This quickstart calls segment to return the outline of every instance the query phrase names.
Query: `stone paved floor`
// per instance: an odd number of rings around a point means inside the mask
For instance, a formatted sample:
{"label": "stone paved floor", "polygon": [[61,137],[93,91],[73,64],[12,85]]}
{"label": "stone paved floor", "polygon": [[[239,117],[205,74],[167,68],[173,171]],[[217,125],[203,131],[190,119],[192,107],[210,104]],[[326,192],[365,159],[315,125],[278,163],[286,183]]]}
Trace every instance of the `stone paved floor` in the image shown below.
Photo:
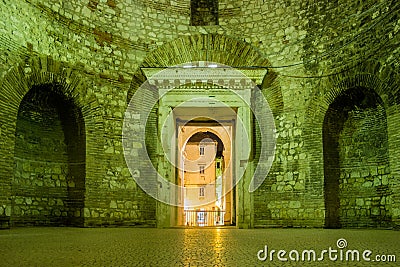
{"label": "stone paved floor", "polygon": [[[157,229],[135,228],[17,228],[9,230],[0,230],[0,266],[400,266],[400,231],[382,230],[335,230],[313,229],[253,229],[249,230],[235,229]],[[397,262],[385,263],[358,261],[360,262],[331,261],[326,253],[324,261],[317,261],[322,250],[331,248],[338,249],[336,241],[341,238],[347,239],[347,247],[341,250],[345,253],[348,249],[363,251],[367,249],[372,251],[370,258],[374,259],[377,254],[398,256]],[[260,261],[256,254],[266,246],[271,250],[297,250],[300,254],[300,262],[292,261],[283,262],[278,260],[275,253],[272,260]],[[305,262],[301,260],[301,253],[307,249],[314,249],[317,254],[317,260],[312,262],[308,261],[306,256]],[[295,257],[295,251],[290,255]],[[264,252],[259,255],[264,257]]]}

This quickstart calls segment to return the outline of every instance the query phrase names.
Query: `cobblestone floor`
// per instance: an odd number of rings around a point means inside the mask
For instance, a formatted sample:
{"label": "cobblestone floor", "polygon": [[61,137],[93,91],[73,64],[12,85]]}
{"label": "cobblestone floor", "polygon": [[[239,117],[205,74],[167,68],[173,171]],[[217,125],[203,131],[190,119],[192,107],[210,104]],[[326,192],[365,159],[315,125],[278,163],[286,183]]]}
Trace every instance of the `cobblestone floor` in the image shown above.
{"label": "cobblestone floor", "polygon": [[[337,230],[315,229],[253,229],[249,230],[237,229],[162,229],[128,228],[18,228],[9,230],[0,230],[0,266],[7,266],[400,266],[400,232],[388,230]],[[276,251],[273,255],[272,261],[268,258],[264,261],[260,261],[257,256],[258,252],[264,249],[267,244],[269,252],[273,250],[287,250],[286,254],[281,256],[289,260],[285,262],[278,260]],[[360,262],[345,262],[345,255],[348,250],[360,250]],[[397,262],[372,262],[377,254],[382,255],[394,255],[398,257]],[[316,261],[308,261],[308,255],[302,262],[302,254],[304,250],[316,250]],[[334,261],[330,260],[328,252],[324,254],[324,260],[317,261],[323,250],[329,250],[329,246],[333,250],[338,250],[336,254],[332,252],[332,259],[337,254],[338,260]],[[347,247],[339,250],[336,242],[343,237],[347,242]],[[363,261],[362,254],[364,250],[371,250],[370,262]],[[299,261],[290,261],[289,256],[296,257],[296,253],[291,250],[297,250],[299,254]],[[343,254],[343,260],[340,262],[340,250]],[[261,251],[260,256],[265,256]]]}

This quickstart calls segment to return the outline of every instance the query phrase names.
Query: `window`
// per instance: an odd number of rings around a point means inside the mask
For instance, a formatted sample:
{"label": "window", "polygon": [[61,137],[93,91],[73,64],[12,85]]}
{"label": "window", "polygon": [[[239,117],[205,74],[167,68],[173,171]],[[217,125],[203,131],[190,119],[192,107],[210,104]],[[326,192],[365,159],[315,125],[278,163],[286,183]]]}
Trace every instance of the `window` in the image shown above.
{"label": "window", "polygon": [[200,155],[204,155],[205,149],[205,147],[204,146],[200,146],[199,151]]}
{"label": "window", "polygon": [[204,187],[200,187],[199,190],[199,197],[204,197],[205,195],[205,188]]}
{"label": "window", "polygon": [[199,172],[200,174],[204,174],[205,172],[205,166],[203,165],[199,165]]}
{"label": "window", "polygon": [[218,0],[191,0],[191,25],[194,26],[205,26],[218,25]]}

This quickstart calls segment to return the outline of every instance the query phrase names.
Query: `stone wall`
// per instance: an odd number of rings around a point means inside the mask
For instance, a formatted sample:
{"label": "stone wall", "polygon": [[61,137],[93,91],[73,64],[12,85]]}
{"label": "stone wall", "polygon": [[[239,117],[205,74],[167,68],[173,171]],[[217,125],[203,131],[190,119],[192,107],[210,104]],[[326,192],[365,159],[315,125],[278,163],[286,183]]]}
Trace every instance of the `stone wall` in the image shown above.
{"label": "stone wall", "polygon": [[[342,226],[389,226],[391,221],[400,224],[400,165],[396,159],[400,156],[398,134],[400,123],[398,108],[400,96],[398,89],[400,60],[398,3],[394,1],[296,1],[274,1],[254,0],[238,1],[218,0],[218,26],[191,26],[190,0],[162,0],[150,1],[128,0],[47,1],[27,0],[0,3],[0,106],[4,115],[0,120],[0,221],[7,227],[10,216],[17,222],[33,223],[37,220],[44,224],[51,223],[44,217],[52,213],[57,224],[65,224],[65,213],[74,213],[73,217],[81,218],[85,226],[129,224],[155,225],[156,202],[145,194],[134,182],[124,160],[121,137],[124,112],[131,96],[145,79],[141,67],[166,67],[192,60],[212,60],[233,66],[269,66],[269,73],[260,86],[274,113],[277,132],[277,146],[274,164],[265,182],[254,194],[254,226],[324,226],[326,214],[325,202],[325,181],[329,175],[325,174],[323,126],[325,117],[331,104],[345,91],[358,86],[375,91],[382,100],[381,109],[363,113],[366,117],[357,117],[355,113],[342,123],[345,130],[337,146],[340,169],[335,175],[340,178],[336,191],[342,198],[340,214]],[[73,170],[68,158],[67,132],[59,127],[57,136],[51,140],[61,140],[64,132],[64,144],[60,141],[60,150],[64,151],[61,170],[51,168],[56,156],[42,152],[52,159],[42,158],[47,163],[37,167],[22,140],[24,120],[17,114],[24,95],[35,86],[59,82],[62,93],[75,101],[85,126],[85,170],[76,170],[80,177],[85,177],[84,192],[84,209],[69,210],[68,197],[68,176]],[[385,116],[387,120],[387,155],[377,148],[374,155],[384,155],[384,159],[364,164],[361,153],[349,157],[346,151],[367,151],[368,143],[352,142],[359,137],[368,138],[382,132]],[[154,146],[156,134],[157,117],[153,116],[147,126],[151,132],[149,138],[153,164],[157,163]],[[26,187],[33,184],[47,189],[49,195],[32,195]],[[358,199],[345,196],[348,188],[363,195]],[[28,218],[25,209],[40,212],[36,219]],[[349,138],[352,121],[361,128]],[[363,162],[362,166],[347,167],[346,162]],[[339,190],[346,182],[358,185]],[[26,177],[38,177],[43,174],[43,185],[36,179]],[[370,120],[382,122],[370,128]],[[377,219],[384,220],[384,224],[376,224]],[[53,147],[42,145],[42,151]],[[54,119],[62,124],[63,118]],[[50,183],[48,175],[54,176]],[[47,207],[39,211],[38,206]]]}

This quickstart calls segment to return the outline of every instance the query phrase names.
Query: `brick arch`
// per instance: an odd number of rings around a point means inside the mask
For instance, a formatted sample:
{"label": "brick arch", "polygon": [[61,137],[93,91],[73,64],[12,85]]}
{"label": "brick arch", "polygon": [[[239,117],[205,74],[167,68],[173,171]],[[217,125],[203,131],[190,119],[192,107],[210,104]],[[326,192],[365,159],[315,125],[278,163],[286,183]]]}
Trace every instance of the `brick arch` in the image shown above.
{"label": "brick arch", "polygon": [[154,66],[165,67],[172,66],[183,63],[193,61],[212,61],[221,63],[232,67],[249,66],[269,66],[271,65],[268,60],[261,55],[257,50],[247,43],[222,35],[216,34],[207,34],[205,35],[194,35],[181,37],[170,42],[149,53],[144,60],[141,67],[150,67]]}
{"label": "brick arch", "polygon": [[[389,143],[389,157],[391,168],[394,162],[394,156],[400,154],[397,150],[394,155],[390,150],[390,146],[397,146],[392,142],[400,143],[393,139],[390,139],[389,127],[398,129],[398,125],[391,125],[388,118],[390,113],[398,113],[398,104],[395,96],[399,94],[399,76],[389,66],[382,66],[379,62],[373,61],[368,61],[351,69],[328,78],[322,79],[320,83],[321,87],[317,88],[313,94],[307,108],[304,129],[305,148],[308,154],[310,169],[310,182],[307,186],[307,190],[312,190],[322,196],[324,195],[324,167],[323,144],[323,127],[325,116],[331,104],[343,93],[350,89],[358,87],[367,89],[375,92],[381,99],[386,112]],[[321,208],[324,206],[323,199],[321,199]]]}
{"label": "brick arch", "polygon": [[[367,70],[379,70],[379,65],[370,63],[366,68],[362,68],[358,67],[349,71],[337,74],[337,75],[321,80],[321,87],[317,88],[312,96],[307,108],[304,129],[305,137],[312,141],[306,142],[309,144],[308,151],[317,152],[312,149],[319,146],[314,143],[320,143],[320,139],[322,138],[322,126],[325,115],[331,103],[346,90],[356,87],[360,87],[367,88],[374,91],[379,95],[383,102],[385,109],[395,106],[396,110],[394,95],[397,94],[399,87],[392,76],[392,72],[388,72],[387,69],[378,73],[378,75],[373,74]],[[310,155],[314,155],[316,162],[321,157],[321,153],[310,153]]]}
{"label": "brick arch", "polygon": [[64,63],[56,61],[49,57],[44,56],[30,58],[28,62],[25,62],[9,70],[0,83],[0,103],[2,103],[2,112],[12,115],[11,118],[16,118],[15,115],[18,111],[19,106],[26,93],[33,87],[38,85],[53,84],[57,84],[61,90],[60,91],[67,99],[72,100],[75,105],[80,109],[85,120],[86,125],[94,127],[102,127],[96,122],[95,118],[100,118],[101,116],[99,104],[94,96],[88,94],[87,90],[88,86],[82,77],[78,74],[79,70],[72,67]]}
{"label": "brick arch", "polygon": [[[100,149],[98,142],[94,141],[96,137],[95,132],[102,131],[102,117],[100,111],[100,107],[95,97],[87,93],[87,84],[79,74],[79,70],[61,62],[56,61],[49,57],[45,56],[35,56],[25,60],[18,65],[10,69],[3,77],[0,83],[0,108],[1,112],[0,121],[0,155],[1,159],[0,164],[0,202],[6,204],[5,211],[0,217],[10,217],[11,211],[11,182],[13,178],[13,158],[15,143],[15,134],[17,121],[17,117],[20,105],[24,97],[32,87],[43,85],[57,85],[58,90],[66,99],[71,101],[81,113],[85,125],[86,147],[86,155],[90,154],[93,149]],[[96,168],[90,164],[86,164],[86,173],[89,173],[91,168]],[[3,226],[7,227],[7,219],[3,219],[4,223],[0,222],[0,228]]]}
{"label": "brick arch", "polygon": [[[376,92],[381,98],[384,102],[385,106],[389,103],[383,99],[387,98],[382,94],[380,94],[381,90],[378,89],[382,87],[382,84],[378,77],[374,76],[370,74],[361,73],[353,75],[347,77],[346,74],[340,74],[336,77],[330,80],[326,80],[326,83],[321,87],[317,91],[313,96],[309,104],[307,109],[306,116],[307,127],[320,127],[321,123],[323,123],[324,117],[328,109],[330,104],[339,96],[344,92],[351,88],[358,87],[368,88]],[[316,128],[312,130],[315,132]]]}
{"label": "brick arch", "polygon": [[[141,68],[151,67],[164,68],[188,62],[197,61],[209,61],[216,62],[233,67],[260,66],[267,67],[272,65],[258,50],[247,43],[224,35],[216,34],[198,34],[200,35],[183,36],[161,46],[147,54],[141,65],[136,71],[133,76],[127,98],[128,103],[136,90],[147,80]],[[274,72],[270,69],[264,78],[263,82],[260,86],[274,114],[282,113],[283,107],[283,101],[281,89],[279,83],[278,73]]]}

